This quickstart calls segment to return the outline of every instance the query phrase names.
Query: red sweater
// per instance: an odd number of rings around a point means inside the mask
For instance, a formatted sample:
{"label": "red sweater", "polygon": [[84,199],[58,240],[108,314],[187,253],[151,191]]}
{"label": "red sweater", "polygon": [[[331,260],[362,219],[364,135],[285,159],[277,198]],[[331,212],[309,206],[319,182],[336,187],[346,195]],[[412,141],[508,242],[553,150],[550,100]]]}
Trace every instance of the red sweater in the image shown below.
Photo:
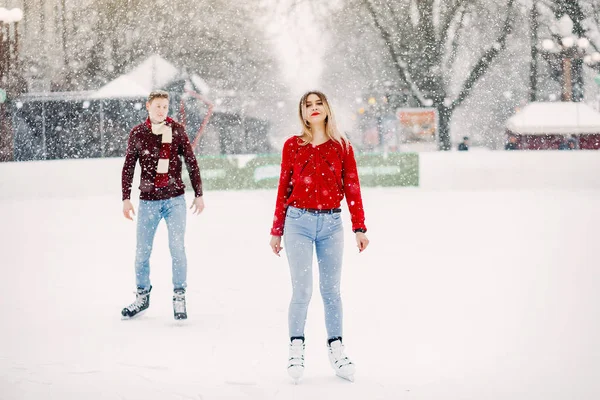
{"label": "red sweater", "polygon": [[202,196],[202,183],[198,164],[184,127],[170,118],[166,118],[166,124],[172,128],[172,138],[168,173],[169,179],[167,187],[155,188],[154,185],[161,146],[162,135],[156,135],[152,133],[150,120],[136,126],[130,132],[122,174],[122,200],[130,199],[134,172],[137,160],[139,160],[141,169],[140,188],[140,200],[163,200],[184,194],[185,186],[181,178],[182,168],[181,155],[184,159],[196,197]]}
{"label": "red sweater", "polygon": [[353,230],[366,228],[357,167],[352,146],[348,145],[344,147],[334,139],[317,146],[307,145],[301,146],[301,139],[297,136],[293,136],[285,142],[282,153],[281,169],[274,217],[271,235],[278,236],[283,236],[286,210],[288,205],[300,208],[327,209],[339,208],[342,200],[345,195],[351,216]]}

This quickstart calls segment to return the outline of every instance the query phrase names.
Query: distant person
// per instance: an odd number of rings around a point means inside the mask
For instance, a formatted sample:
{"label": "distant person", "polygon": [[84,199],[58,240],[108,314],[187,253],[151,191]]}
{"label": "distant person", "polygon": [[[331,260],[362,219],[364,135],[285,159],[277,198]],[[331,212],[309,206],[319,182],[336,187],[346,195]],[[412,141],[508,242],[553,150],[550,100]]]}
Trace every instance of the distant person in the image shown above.
{"label": "distant person", "polygon": [[458,151],[468,151],[469,149],[469,137],[465,136],[464,138],[463,136],[463,140],[458,146]]}
{"label": "distant person", "polygon": [[560,143],[558,147],[558,150],[568,150],[567,145],[567,140],[565,139],[563,139]]}
{"label": "distant person", "polygon": [[280,254],[282,235],[285,241],[287,257],[291,275],[292,295],[288,313],[288,323],[290,343],[289,348],[288,374],[296,381],[301,378],[304,372],[305,326],[309,304],[313,292],[312,269],[313,253],[315,249],[319,268],[320,292],[324,303],[328,353],[331,366],[337,375],[352,381],[356,367],[345,354],[342,329],[343,313],[340,292],[344,238],[340,204],[345,196],[351,216],[352,227],[359,252],[365,251],[369,243],[366,234],[366,227],[358,173],[353,147],[336,125],[332,110],[324,94],[316,91],[311,91],[302,96],[299,103],[299,116],[302,127],[302,134],[287,139],[283,147],[280,176],[271,235],[270,246],[276,255]]}
{"label": "distant person", "polygon": [[517,140],[517,137],[513,135],[510,135],[508,139],[508,141],[505,145],[505,150],[518,150],[519,148]]}
{"label": "distant person", "polygon": [[194,214],[200,214],[204,208],[202,185],[199,167],[184,127],[167,116],[169,107],[169,95],[166,91],[155,90],[150,93],[146,105],[149,116],[145,122],[134,127],[129,136],[122,176],[123,215],[128,219],[133,220],[131,213],[135,216],[134,208],[130,199],[134,171],[138,160],[141,168],[139,213],[137,220],[137,239],[135,265],[136,285],[136,300],[122,310],[122,317],[132,318],[149,307],[151,290],[149,261],[158,224],[164,218],[167,226],[169,244],[172,260],[172,281],[174,288],[173,302],[174,318],[179,320],[187,318],[185,297],[187,273],[187,261],[184,243],[186,224],[186,207],[184,194],[185,186],[182,180],[182,157],[185,162],[195,194],[191,207]]}
{"label": "distant person", "polygon": [[578,148],[578,144],[576,139],[572,137],[562,142],[560,146],[559,145],[559,150],[577,150]]}
{"label": "distant person", "polygon": [[580,149],[580,145],[579,140],[576,136],[577,135],[571,135],[571,136],[567,141],[567,147],[571,150],[578,150]]}

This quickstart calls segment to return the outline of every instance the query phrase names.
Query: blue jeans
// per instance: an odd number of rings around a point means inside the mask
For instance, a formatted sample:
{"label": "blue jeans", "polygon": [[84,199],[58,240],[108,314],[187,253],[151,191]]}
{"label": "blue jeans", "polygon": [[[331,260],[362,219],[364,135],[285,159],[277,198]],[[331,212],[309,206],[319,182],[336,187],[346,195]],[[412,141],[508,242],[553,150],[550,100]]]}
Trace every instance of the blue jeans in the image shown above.
{"label": "blue jeans", "polygon": [[290,268],[293,293],[289,308],[288,320],[290,337],[304,336],[304,331],[309,303],[311,298],[313,289],[312,274],[313,249],[315,247],[319,269],[320,292],[324,303],[326,329],[329,338],[342,337],[342,329],[343,315],[340,288],[344,238],[342,222],[340,213],[328,214],[319,214],[313,213],[290,206],[287,209],[284,232],[284,244]]}
{"label": "blue jeans", "polygon": [[140,200],[137,224],[137,243],[135,265],[137,289],[150,289],[150,260],[155,234],[160,220],[164,217],[168,230],[169,247],[172,258],[172,278],[174,289],[181,289],[186,287],[187,269],[187,260],[185,251],[184,240],[186,224],[186,207],[184,194],[176,197],[163,200]]}

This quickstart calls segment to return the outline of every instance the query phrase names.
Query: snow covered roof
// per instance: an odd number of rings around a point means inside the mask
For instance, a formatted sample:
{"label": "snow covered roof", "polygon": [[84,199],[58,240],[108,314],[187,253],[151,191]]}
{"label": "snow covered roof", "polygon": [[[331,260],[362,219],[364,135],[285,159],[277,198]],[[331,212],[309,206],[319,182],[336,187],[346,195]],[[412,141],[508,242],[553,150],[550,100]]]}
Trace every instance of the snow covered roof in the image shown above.
{"label": "snow covered roof", "polygon": [[206,82],[198,75],[196,74],[192,74],[190,78],[192,85],[193,83],[193,88],[201,93],[206,95],[210,92],[210,88]]}
{"label": "snow covered roof", "polygon": [[600,114],[585,103],[579,102],[534,102],[529,104],[507,121],[506,128],[516,134],[542,135],[547,134],[575,134],[596,133],[600,133]]}
{"label": "snow covered roof", "polygon": [[130,72],[119,77],[102,87],[91,96],[94,98],[116,98],[145,97],[149,94],[151,90],[162,87],[182,75],[178,68],[160,56],[156,54],[148,58]]}

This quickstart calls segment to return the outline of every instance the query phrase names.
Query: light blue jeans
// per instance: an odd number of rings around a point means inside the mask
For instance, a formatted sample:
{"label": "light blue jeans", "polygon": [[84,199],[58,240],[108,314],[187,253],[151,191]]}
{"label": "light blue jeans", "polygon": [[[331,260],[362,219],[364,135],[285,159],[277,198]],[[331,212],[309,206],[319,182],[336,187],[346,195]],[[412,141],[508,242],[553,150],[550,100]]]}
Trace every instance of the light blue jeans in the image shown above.
{"label": "light blue jeans", "polygon": [[172,280],[174,289],[186,288],[187,268],[187,260],[185,250],[184,240],[186,225],[186,206],[184,194],[176,197],[164,200],[140,200],[137,225],[137,243],[135,264],[136,284],[138,289],[150,289],[150,260],[155,234],[160,221],[163,217],[167,223],[169,246],[172,259]]}
{"label": "light blue jeans", "polygon": [[342,333],[343,312],[340,291],[344,238],[341,213],[325,214],[318,214],[309,212],[290,206],[287,209],[284,232],[284,244],[290,268],[293,293],[289,308],[288,320],[290,337],[304,336],[304,331],[309,303],[312,295],[313,285],[312,273],[313,247],[316,251],[319,270],[320,291],[324,305],[326,327],[328,338],[341,337]]}

